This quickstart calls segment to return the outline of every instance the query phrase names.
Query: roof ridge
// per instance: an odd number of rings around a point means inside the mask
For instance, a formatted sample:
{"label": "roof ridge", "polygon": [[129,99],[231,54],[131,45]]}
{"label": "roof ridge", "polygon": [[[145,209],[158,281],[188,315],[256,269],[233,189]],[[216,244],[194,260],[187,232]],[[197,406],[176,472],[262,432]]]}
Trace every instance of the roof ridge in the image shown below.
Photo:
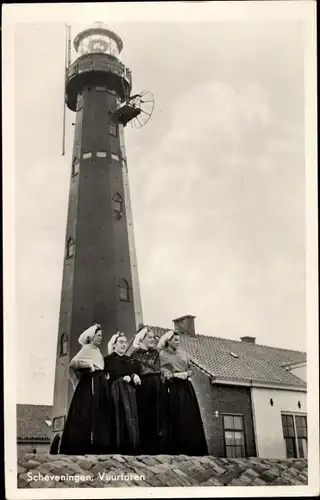
{"label": "roof ridge", "polygon": [[198,337],[202,338],[215,339],[216,339],[233,342],[239,345],[248,345],[253,346],[264,347],[269,349],[273,349],[283,351],[287,351],[307,355],[307,352],[304,351],[285,348],[256,343],[243,342],[235,339],[215,336],[203,334],[196,334],[196,337],[192,336],[192,338],[190,335],[190,339],[194,339]]}
{"label": "roof ridge", "polygon": [[[197,337],[222,340],[231,341],[241,345],[253,345],[277,350],[286,351],[302,354],[307,354],[306,351],[297,350],[293,349],[288,349],[288,348],[272,346],[264,344],[256,343],[246,343],[239,340],[234,339],[230,338],[222,337],[200,333],[198,333],[194,336],[187,337],[191,339],[196,339]],[[156,325],[147,325],[146,323],[145,327],[155,328],[163,330],[168,330],[173,329],[168,327],[163,327]]]}

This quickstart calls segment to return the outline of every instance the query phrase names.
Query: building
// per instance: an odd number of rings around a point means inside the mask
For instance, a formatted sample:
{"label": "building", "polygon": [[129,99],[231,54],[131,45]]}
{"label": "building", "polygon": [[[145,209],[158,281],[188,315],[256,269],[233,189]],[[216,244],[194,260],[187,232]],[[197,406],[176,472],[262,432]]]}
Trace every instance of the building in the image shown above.
{"label": "building", "polygon": [[142,111],[136,104],[137,94],[133,104],[130,97],[132,78],[131,71],[119,60],[123,44],[119,36],[98,22],[92,27],[81,32],[73,39],[78,58],[72,63],[69,54],[66,60],[65,99],[67,107],[75,113],[73,154],[70,169],[70,184],[58,336],[56,358],[53,415],[53,439],[61,434],[72,394],[72,388],[67,376],[67,366],[79,348],[78,335],[95,322],[100,323],[105,333],[101,350],[106,351],[108,340],[118,330],[124,331],[130,337],[142,321],[142,312],[135,249],[129,190],[128,167],[124,141],[124,128],[128,122],[137,118]]}
{"label": "building", "polygon": [[24,404],[17,404],[17,440],[18,456],[29,453],[49,452],[51,433],[51,422],[52,406],[46,405]]}
{"label": "building", "polygon": [[[181,346],[190,354],[194,369],[193,382],[200,407],[210,454],[219,457],[259,456],[265,458],[307,457],[307,389],[305,381],[286,368],[288,366],[306,364],[306,353],[256,344],[254,337],[243,337],[238,341],[203,335],[197,335],[195,331],[194,316],[188,315],[174,320],[174,327],[181,332]],[[150,326],[158,337],[168,329]]]}
{"label": "building", "polygon": [[[192,381],[198,398],[210,455],[217,457],[254,457],[277,459],[284,459],[288,457],[307,458],[307,389],[306,382],[287,367],[306,367],[306,354],[303,352],[277,348],[257,344],[254,337],[242,337],[239,341],[197,334],[195,332],[195,316],[187,315],[174,320],[174,327],[181,333],[181,346],[189,353],[193,366],[194,375]],[[38,405],[18,405],[18,443],[19,453],[41,449],[48,451],[51,429],[47,424],[51,419],[51,407]],[[149,325],[158,338],[169,329]],[[130,343],[127,353],[130,354],[132,347]],[[57,440],[52,449],[59,446]]]}

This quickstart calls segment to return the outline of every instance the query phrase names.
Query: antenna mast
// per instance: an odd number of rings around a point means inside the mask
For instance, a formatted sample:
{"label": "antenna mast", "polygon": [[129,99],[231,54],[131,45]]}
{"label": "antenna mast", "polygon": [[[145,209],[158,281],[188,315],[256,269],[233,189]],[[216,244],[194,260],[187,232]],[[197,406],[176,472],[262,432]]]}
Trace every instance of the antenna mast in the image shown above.
{"label": "antenna mast", "polygon": [[63,97],[64,95],[63,110],[63,122],[62,143],[62,155],[65,155],[65,140],[66,118],[66,92],[67,72],[67,68],[70,66],[71,62],[71,27],[67,25],[66,24],[66,28],[65,51],[65,56],[64,69],[65,73],[64,86],[64,90]]}

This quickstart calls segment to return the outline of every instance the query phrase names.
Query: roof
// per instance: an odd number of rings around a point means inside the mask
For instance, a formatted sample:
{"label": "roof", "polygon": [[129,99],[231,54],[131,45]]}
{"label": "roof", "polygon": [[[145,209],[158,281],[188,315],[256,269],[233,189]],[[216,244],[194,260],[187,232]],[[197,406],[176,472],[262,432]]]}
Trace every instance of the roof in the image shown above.
{"label": "roof", "polygon": [[[269,384],[273,384],[306,388],[306,383],[283,366],[294,363],[306,362],[306,352],[285,349],[245,342],[204,335],[197,335],[193,336],[186,334],[181,334],[181,347],[189,353],[192,362],[209,375],[220,379],[251,382],[252,381]],[[160,332],[164,333],[169,330],[151,326],[149,327],[159,335]]]}
{"label": "roof", "polygon": [[50,440],[51,434],[51,430],[45,421],[47,420],[51,421],[52,406],[47,405],[25,404],[17,404],[17,440],[37,440],[46,441]]}

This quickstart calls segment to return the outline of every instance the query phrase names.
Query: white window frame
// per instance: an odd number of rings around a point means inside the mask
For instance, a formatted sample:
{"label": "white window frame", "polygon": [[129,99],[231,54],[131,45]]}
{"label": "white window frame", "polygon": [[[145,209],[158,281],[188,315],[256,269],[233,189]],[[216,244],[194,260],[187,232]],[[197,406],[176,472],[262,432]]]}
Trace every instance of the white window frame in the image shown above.
{"label": "white window frame", "polygon": [[78,157],[74,157],[72,164],[72,177],[78,175],[80,166],[80,161]]}
{"label": "white window frame", "polygon": [[[227,457],[227,448],[225,434],[227,432],[240,432],[242,433],[243,441],[243,445],[240,446],[244,449],[243,450],[243,458],[247,458],[247,446],[245,428],[244,414],[238,413],[222,412],[224,413],[221,413],[222,418],[223,436],[224,446]],[[225,421],[224,417],[240,417],[242,420],[242,427],[241,429],[235,428],[229,428],[225,426]],[[239,445],[231,445],[234,447],[239,447]]]}
{"label": "white window frame", "polygon": [[119,162],[120,160],[120,159],[119,155],[115,153],[111,153],[111,159]]}
{"label": "white window frame", "polygon": [[[307,428],[308,430],[308,420],[307,413],[301,412],[300,412],[281,411],[281,418],[282,416],[282,415],[287,416],[292,416],[293,418],[294,437],[295,447],[296,452],[297,456],[296,458],[308,458],[306,457],[300,457],[299,443],[298,442],[299,437],[297,434],[296,420],[295,418],[296,416],[300,417],[304,417],[306,418]],[[284,441],[286,448],[286,438],[284,435],[283,430],[283,426],[282,428],[282,433]],[[307,443],[307,448],[308,446],[308,431],[307,433],[307,437],[305,438]],[[282,424],[282,418],[281,419],[281,426]],[[287,447],[286,449],[286,455],[287,453]]]}
{"label": "white window frame", "polygon": [[82,158],[84,159],[87,159],[92,158],[92,152],[85,152],[82,154]]}

